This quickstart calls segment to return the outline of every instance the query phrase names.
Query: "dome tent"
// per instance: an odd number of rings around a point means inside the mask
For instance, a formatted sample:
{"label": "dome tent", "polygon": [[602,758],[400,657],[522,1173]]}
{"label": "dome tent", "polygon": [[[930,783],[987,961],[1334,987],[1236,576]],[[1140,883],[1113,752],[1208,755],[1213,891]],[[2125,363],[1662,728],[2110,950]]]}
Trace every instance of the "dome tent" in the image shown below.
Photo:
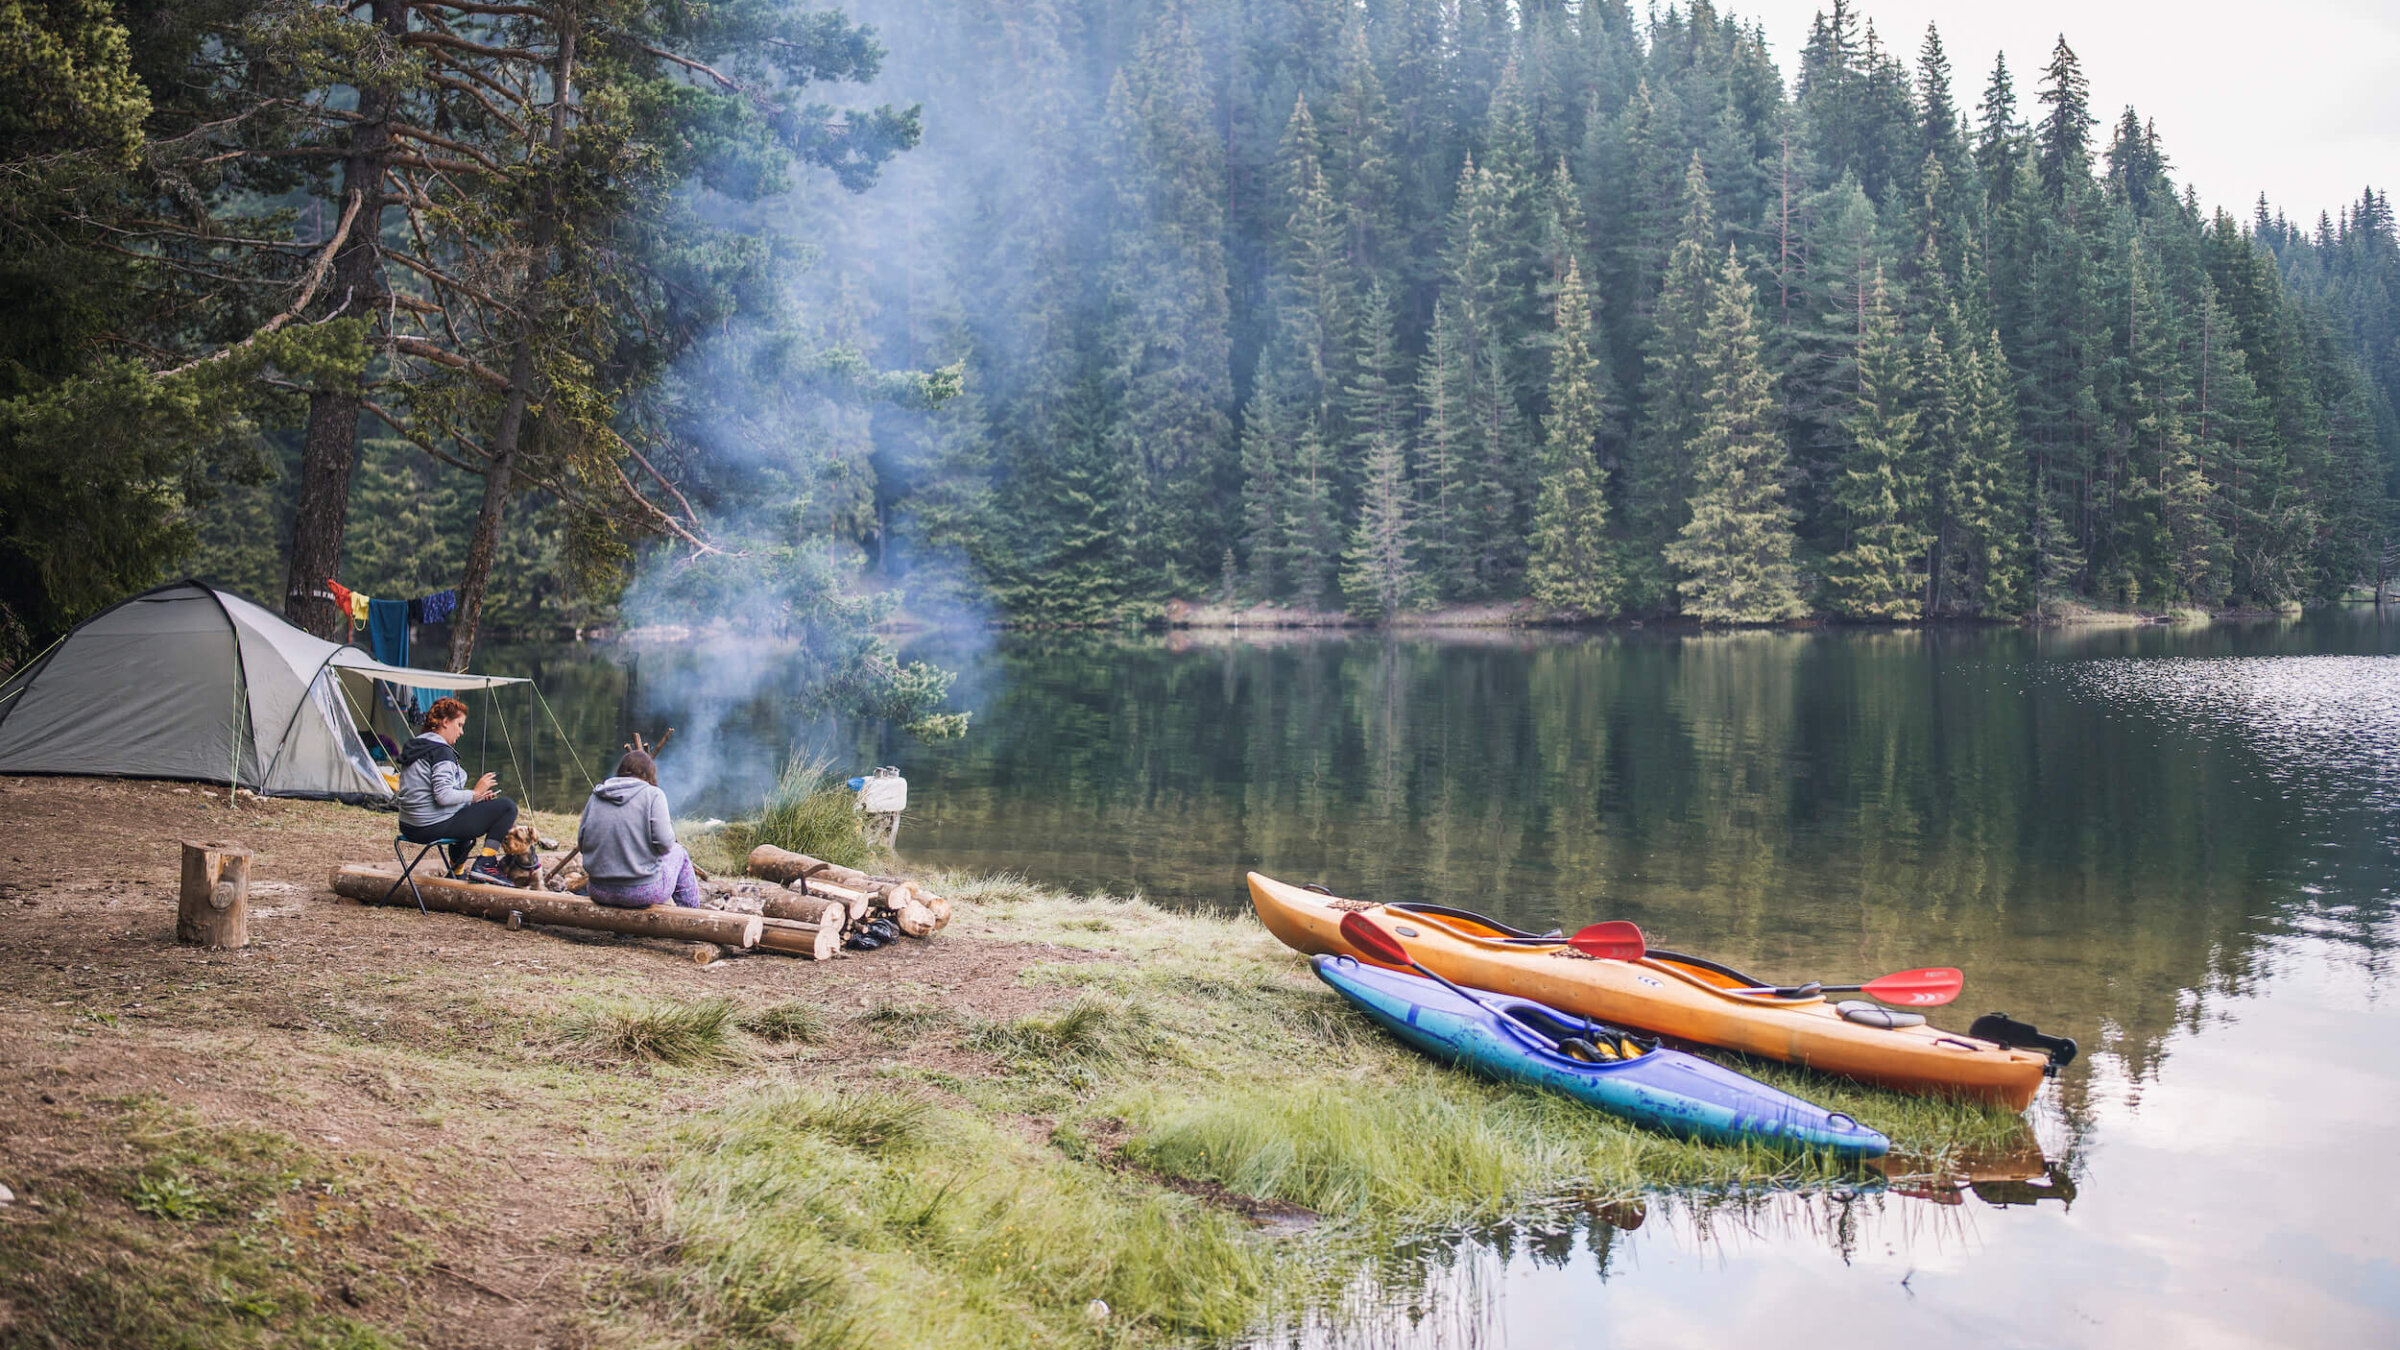
{"label": "dome tent", "polygon": [[[147,777],[229,783],[269,795],[384,802],[392,795],[366,749],[349,709],[375,679],[424,684],[429,672],[377,663],[366,652],[312,636],[250,600],[186,579],[137,595],[89,619],[0,686],[0,773]],[[513,678],[441,673],[437,681],[449,688],[483,688],[523,682]]]}

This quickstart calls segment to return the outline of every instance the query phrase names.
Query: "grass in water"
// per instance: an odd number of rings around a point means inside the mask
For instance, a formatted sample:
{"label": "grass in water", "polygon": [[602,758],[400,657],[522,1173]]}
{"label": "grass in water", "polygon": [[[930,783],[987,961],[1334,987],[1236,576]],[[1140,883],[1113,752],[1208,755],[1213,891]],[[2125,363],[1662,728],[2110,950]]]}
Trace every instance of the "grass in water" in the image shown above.
{"label": "grass in water", "polygon": [[863,834],[853,795],[829,758],[794,754],[786,760],[775,787],[766,795],[757,819],[724,830],[724,842],[732,852],[743,853],[762,844],[802,853],[842,866],[862,868],[882,862],[885,854]]}
{"label": "grass in water", "polygon": [[561,1039],[568,1044],[602,1056],[675,1065],[736,1062],[743,1058],[743,1048],[734,1035],[741,1021],[740,1007],[728,998],[716,997],[689,1001],[633,1000],[586,1004],[567,1018],[561,1029]]}

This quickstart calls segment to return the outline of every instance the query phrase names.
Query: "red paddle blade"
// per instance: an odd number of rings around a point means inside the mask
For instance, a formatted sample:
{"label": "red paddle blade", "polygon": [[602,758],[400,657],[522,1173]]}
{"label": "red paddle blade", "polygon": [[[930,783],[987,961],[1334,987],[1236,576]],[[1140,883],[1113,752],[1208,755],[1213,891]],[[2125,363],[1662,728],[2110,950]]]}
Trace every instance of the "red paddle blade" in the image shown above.
{"label": "red paddle blade", "polygon": [[1861,985],[1861,991],[1884,1002],[1904,1006],[1935,1006],[1949,1003],[1959,995],[1963,986],[1963,972],[1952,968],[1927,968],[1889,974]]}
{"label": "red paddle blade", "polygon": [[1574,950],[1597,959],[1627,961],[1639,960],[1646,954],[1646,941],[1639,927],[1629,921],[1608,921],[1585,927],[1570,937],[1567,942]]}
{"label": "red paddle blade", "polygon": [[1340,931],[1344,939],[1369,959],[1388,965],[1409,966],[1411,962],[1405,948],[1391,935],[1360,913],[1346,913],[1340,923]]}

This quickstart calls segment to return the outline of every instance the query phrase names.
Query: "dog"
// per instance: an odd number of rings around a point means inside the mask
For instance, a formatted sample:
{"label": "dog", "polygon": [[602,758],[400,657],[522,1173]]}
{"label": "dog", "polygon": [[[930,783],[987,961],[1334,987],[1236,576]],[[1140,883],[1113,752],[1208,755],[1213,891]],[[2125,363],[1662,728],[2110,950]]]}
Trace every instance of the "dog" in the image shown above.
{"label": "dog", "polygon": [[539,852],[540,839],[533,826],[520,824],[512,828],[504,838],[500,865],[511,884],[524,889],[544,891],[552,888],[544,876],[544,864]]}

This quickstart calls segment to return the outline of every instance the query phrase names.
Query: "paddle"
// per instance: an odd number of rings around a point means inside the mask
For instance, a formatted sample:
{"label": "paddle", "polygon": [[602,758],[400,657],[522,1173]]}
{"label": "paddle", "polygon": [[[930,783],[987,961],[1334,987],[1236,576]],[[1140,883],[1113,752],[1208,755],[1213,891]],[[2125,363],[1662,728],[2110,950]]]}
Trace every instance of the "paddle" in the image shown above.
{"label": "paddle", "polygon": [[1886,975],[1857,985],[1829,986],[1814,982],[1788,987],[1767,986],[1730,990],[1726,992],[1783,997],[1806,997],[1825,993],[1862,992],[1883,1002],[1908,1006],[1936,1006],[1949,1003],[1957,997],[1963,986],[1963,972],[1952,968],[1925,968]]}
{"label": "paddle", "polygon": [[[1398,939],[1360,913],[1352,912],[1344,915],[1339,927],[1343,938],[1370,959],[1388,965],[1404,966],[1433,981],[1486,1011],[1501,1013],[1474,994],[1413,960]],[[1555,1045],[1560,1053],[1569,1053],[1570,1040],[1560,1040]],[[1587,1018],[1584,1023],[1585,1028],[1596,1033],[1599,1029]],[[1523,1033],[1523,1025],[1511,1019],[1509,1024]],[[1587,1060],[1595,1058],[1593,1054],[1573,1055]]]}
{"label": "paddle", "polygon": [[1638,926],[1628,921],[1607,921],[1583,928],[1567,939],[1567,945],[1585,955],[1604,960],[1635,961],[1643,958],[1647,952],[1645,936]]}
{"label": "paddle", "polygon": [[1404,966],[1434,981],[1472,1003],[1491,1010],[1475,995],[1413,960],[1399,940],[1360,913],[1352,912],[1344,915],[1339,927],[1343,938],[1371,959],[1387,965]]}

